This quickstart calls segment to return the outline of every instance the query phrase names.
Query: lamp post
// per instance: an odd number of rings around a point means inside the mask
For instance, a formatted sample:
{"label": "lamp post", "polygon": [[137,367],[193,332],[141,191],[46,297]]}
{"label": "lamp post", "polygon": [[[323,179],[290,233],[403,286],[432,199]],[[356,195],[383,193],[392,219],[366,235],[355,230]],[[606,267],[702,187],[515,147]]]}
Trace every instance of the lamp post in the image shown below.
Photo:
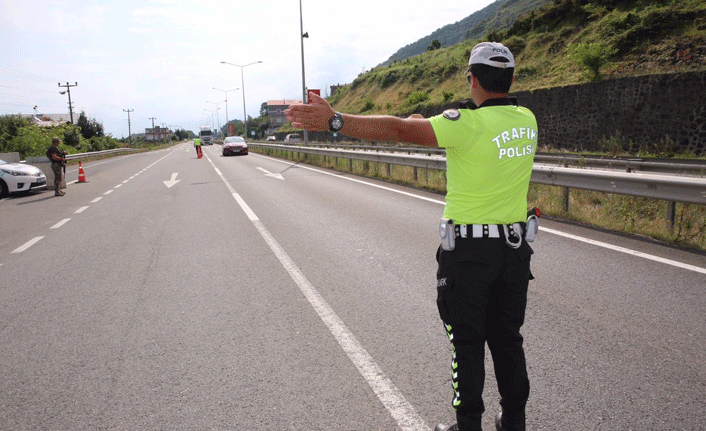
{"label": "lamp post", "polygon": [[213,113],[218,111],[221,108],[212,109],[214,110],[206,109],[204,107],[204,111],[207,111],[211,113],[211,127],[214,127],[213,118]]}
{"label": "lamp post", "polygon": [[[309,38],[308,32],[304,33],[303,28],[302,0],[299,0],[300,6],[300,24],[301,46],[302,68],[302,77],[303,103],[308,103],[308,95],[306,90],[305,77],[304,47],[304,38]],[[304,129],[303,132],[303,140],[306,145],[308,142],[308,130]]]}
{"label": "lamp post", "polygon": [[228,114],[228,108],[227,97],[227,93],[231,91],[236,91],[240,89],[238,88],[229,90],[225,90],[219,89],[215,87],[211,87],[215,90],[221,91],[225,93],[226,114],[226,123],[227,125],[229,121]]}
{"label": "lamp post", "polygon": [[244,65],[240,65],[227,62],[221,61],[222,64],[226,64],[242,68],[241,69],[241,86],[243,94],[243,102],[244,118],[245,136],[246,140],[248,138],[247,129],[247,125],[246,104],[245,100],[244,77],[244,73],[243,69],[248,66],[260,63],[263,61],[258,61]]}
{"label": "lamp post", "polygon": [[218,134],[220,137],[220,123],[218,111],[220,109],[218,105],[224,102],[213,102],[207,101],[207,103],[215,104],[216,106],[216,110],[217,126]]}

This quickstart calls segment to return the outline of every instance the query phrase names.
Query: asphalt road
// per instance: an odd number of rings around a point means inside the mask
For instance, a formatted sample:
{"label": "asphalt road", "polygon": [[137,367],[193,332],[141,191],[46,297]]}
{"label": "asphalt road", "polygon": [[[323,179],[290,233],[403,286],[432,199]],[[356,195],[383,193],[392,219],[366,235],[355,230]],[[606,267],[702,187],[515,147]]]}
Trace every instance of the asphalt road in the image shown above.
{"label": "asphalt road", "polygon": [[[204,147],[205,158],[199,160],[189,143],[166,149],[83,164],[88,183],[75,183],[77,167],[69,168],[65,198],[46,192],[3,199],[0,204],[0,430],[242,430],[430,430],[437,421],[451,423],[450,348],[436,311],[435,254],[443,196],[254,154],[244,157],[221,157],[219,146]],[[532,391],[528,409],[528,430],[706,430],[706,256],[652,243],[543,219],[533,258],[528,310],[524,333]],[[492,430],[498,397],[488,354],[485,430]]]}

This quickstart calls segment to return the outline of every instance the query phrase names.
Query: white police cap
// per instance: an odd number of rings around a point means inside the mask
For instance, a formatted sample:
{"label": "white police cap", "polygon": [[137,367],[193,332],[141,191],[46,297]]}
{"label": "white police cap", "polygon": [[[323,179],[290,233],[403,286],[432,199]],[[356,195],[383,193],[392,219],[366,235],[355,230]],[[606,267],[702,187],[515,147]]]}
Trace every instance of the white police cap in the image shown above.
{"label": "white police cap", "polygon": [[[484,42],[477,44],[473,49],[469,61],[469,66],[473,64],[483,64],[494,67],[501,68],[514,68],[515,64],[514,57],[508,48],[501,44],[496,42]],[[506,62],[493,60],[490,59],[497,57],[505,58]]]}

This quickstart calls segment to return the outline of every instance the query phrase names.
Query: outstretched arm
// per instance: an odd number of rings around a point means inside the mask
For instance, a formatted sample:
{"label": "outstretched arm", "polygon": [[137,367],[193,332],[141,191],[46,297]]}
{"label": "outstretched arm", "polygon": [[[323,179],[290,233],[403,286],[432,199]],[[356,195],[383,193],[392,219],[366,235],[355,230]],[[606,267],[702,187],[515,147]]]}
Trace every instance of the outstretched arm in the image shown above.
{"label": "outstretched arm", "polygon": [[[405,119],[387,115],[360,115],[342,114],[344,125],[340,132],[345,135],[365,140],[394,141],[406,142],[433,147],[439,147],[430,121],[419,116],[411,116]],[[295,128],[317,131],[329,130],[329,119],[336,113],[327,101],[314,93],[310,93],[310,104],[292,104],[284,113]]]}

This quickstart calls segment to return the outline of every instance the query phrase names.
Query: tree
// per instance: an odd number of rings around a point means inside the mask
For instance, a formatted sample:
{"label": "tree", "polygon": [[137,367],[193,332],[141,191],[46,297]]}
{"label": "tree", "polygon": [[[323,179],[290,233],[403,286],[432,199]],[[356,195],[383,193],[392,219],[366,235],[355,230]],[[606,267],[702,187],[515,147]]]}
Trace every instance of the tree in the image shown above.
{"label": "tree", "polygon": [[80,128],[82,136],[86,139],[90,139],[93,137],[103,137],[104,135],[103,125],[95,119],[89,119],[86,115],[84,111],[82,111],[78,119],[77,124]]}
{"label": "tree", "polygon": [[441,44],[439,40],[435,39],[431,42],[431,43],[427,49],[427,51],[432,51],[437,50],[441,48]]}
{"label": "tree", "polygon": [[174,133],[178,140],[182,141],[185,140],[189,139],[193,137],[193,133],[189,131],[187,131],[183,129],[179,129],[174,132]]}

